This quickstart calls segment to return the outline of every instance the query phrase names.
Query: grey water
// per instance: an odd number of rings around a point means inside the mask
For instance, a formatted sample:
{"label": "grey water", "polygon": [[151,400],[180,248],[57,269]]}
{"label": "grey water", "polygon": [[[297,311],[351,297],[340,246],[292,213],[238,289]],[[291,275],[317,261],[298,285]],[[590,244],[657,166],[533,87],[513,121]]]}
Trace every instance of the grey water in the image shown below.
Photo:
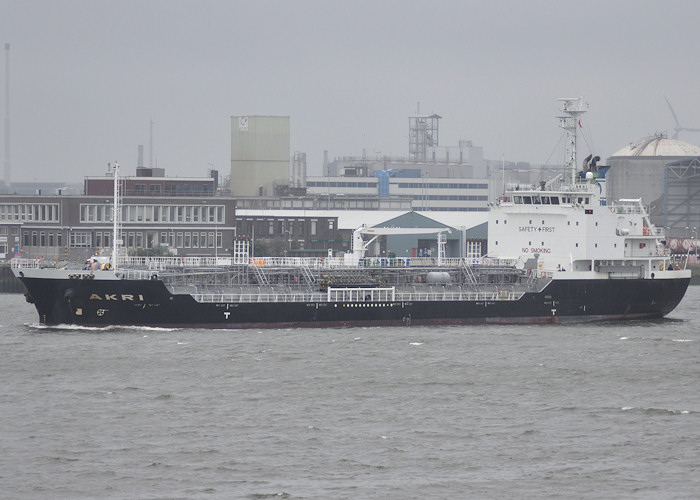
{"label": "grey water", "polygon": [[0,295],[0,497],[18,499],[142,498],[343,499],[402,498],[700,498],[700,287],[691,287],[680,306],[665,319],[579,325],[370,328],[210,331],[205,330],[128,328],[93,329],[40,327],[34,310],[21,295]]}

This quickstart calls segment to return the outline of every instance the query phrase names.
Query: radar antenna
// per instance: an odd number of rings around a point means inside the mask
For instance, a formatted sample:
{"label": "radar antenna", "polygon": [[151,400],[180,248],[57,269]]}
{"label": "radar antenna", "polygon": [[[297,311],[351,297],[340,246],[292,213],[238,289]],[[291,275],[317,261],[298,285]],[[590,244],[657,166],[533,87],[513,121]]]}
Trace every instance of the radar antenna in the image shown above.
{"label": "radar antenna", "polygon": [[588,104],[584,102],[583,96],[576,98],[561,98],[557,99],[563,104],[561,110],[566,116],[559,116],[559,126],[566,131],[568,138],[567,148],[568,164],[571,171],[571,184],[575,185],[577,170],[577,161],[576,157],[577,151],[577,130],[581,125],[580,120],[580,116],[588,111]]}

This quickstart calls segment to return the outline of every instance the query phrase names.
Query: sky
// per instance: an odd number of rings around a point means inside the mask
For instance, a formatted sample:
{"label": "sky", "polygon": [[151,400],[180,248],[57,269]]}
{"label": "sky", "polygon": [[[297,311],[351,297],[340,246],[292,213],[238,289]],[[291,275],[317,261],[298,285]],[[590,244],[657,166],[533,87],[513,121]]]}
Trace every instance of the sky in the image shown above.
{"label": "sky", "polygon": [[[664,97],[669,99],[683,127],[700,128],[700,29],[700,2],[673,0],[540,0],[518,1],[478,0],[195,0],[0,0],[0,43],[10,43],[10,150],[12,181],[81,182],[84,176],[103,175],[109,162],[119,161],[124,175],[135,175],[138,145],[144,145],[146,166],[149,161],[150,124],[153,120],[153,166],[164,168],[168,176],[205,176],[211,167],[230,174],[231,116],[254,115],[290,116],[291,152],[306,152],[309,175],[321,175],[324,149],[330,157],[390,155],[408,156],[408,116],[436,113],[440,114],[440,146],[456,146],[463,139],[483,148],[485,159],[549,163],[560,139],[558,98],[584,96],[590,107],[583,123],[587,139],[582,148],[606,158],[626,145],[659,131],[673,135],[675,123]],[[700,133],[681,132],[679,139],[699,145]],[[2,83],[4,97],[6,52],[2,50]]]}

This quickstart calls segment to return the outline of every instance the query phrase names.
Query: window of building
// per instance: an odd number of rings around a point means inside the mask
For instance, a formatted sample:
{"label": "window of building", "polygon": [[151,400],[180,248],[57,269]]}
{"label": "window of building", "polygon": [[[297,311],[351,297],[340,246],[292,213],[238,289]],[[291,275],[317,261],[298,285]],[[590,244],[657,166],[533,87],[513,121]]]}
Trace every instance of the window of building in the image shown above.
{"label": "window of building", "polygon": [[70,234],[70,247],[92,247],[92,242],[91,233],[82,231],[72,231]]}

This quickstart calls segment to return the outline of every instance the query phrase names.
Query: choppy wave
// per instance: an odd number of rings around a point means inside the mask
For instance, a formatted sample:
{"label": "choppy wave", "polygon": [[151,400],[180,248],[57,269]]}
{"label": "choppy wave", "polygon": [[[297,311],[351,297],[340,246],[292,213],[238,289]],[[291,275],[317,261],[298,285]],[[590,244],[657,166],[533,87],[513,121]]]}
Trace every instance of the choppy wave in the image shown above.
{"label": "choppy wave", "polygon": [[102,327],[85,326],[70,324],[51,325],[51,326],[38,323],[26,323],[24,326],[34,330],[60,332],[82,331],[91,332],[101,332],[120,331],[124,330],[131,331],[144,331],[167,332],[181,330],[177,328],[156,327],[148,326],[114,325],[110,325]]}
{"label": "choppy wave", "polygon": [[397,327],[362,329],[220,330],[120,327],[91,328],[63,325],[52,327],[34,324],[35,314],[15,315],[24,297],[0,297],[0,333],[3,424],[0,433],[3,448],[0,465],[4,491],[11,491],[13,498],[209,498],[505,498],[545,498],[605,498],[696,498],[700,487],[697,452],[700,435],[700,393],[697,389],[700,287],[693,287],[675,314],[688,319],[681,322],[656,322],[642,330],[641,322],[600,325]]}
{"label": "choppy wave", "polygon": [[689,410],[668,409],[664,408],[644,407],[622,407],[621,410],[628,412],[636,412],[648,414],[653,415],[681,415],[697,413],[697,412]]}

